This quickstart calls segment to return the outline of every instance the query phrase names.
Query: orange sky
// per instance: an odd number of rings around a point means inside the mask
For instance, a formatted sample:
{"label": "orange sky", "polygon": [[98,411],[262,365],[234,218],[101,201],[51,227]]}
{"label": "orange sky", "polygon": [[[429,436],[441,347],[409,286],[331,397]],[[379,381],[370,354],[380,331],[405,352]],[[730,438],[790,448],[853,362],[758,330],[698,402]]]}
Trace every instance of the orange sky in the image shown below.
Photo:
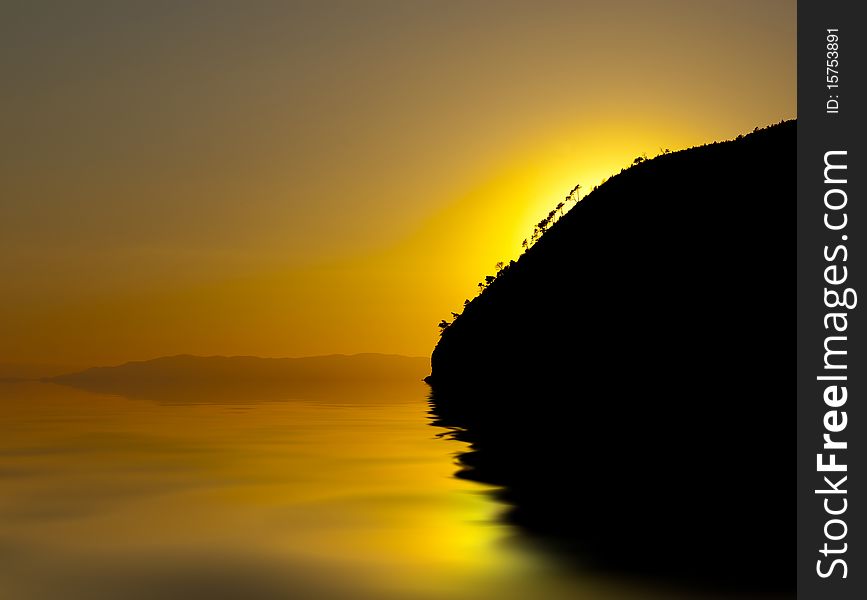
{"label": "orange sky", "polygon": [[640,155],[722,139],[795,115],[795,0],[775,1],[438,2],[372,1],[323,2],[12,2],[0,23],[0,62],[6,90],[0,100],[0,269],[2,277],[0,363],[106,364],[178,353],[283,356],[372,351],[428,355],[437,338],[436,322],[461,305],[498,260],[514,258],[535,224],[578,181],[588,188]]}

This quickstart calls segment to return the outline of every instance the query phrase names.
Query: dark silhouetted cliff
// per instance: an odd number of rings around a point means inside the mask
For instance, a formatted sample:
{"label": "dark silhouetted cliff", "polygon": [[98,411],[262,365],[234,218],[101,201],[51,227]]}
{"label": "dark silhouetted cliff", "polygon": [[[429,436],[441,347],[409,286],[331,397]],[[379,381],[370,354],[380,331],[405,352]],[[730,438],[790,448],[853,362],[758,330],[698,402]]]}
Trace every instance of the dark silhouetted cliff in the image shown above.
{"label": "dark silhouetted cliff", "polygon": [[796,124],[792,120],[731,141],[658,156],[617,174],[578,203],[511,267],[507,269],[446,328],[431,358],[432,409],[439,424],[460,429],[457,436],[471,443],[473,451],[463,456],[463,476],[502,486],[502,497],[513,507],[508,518],[529,533],[579,558],[581,564],[695,585],[749,591],[794,589],[795,511],[795,407],[794,403],[795,289]]}

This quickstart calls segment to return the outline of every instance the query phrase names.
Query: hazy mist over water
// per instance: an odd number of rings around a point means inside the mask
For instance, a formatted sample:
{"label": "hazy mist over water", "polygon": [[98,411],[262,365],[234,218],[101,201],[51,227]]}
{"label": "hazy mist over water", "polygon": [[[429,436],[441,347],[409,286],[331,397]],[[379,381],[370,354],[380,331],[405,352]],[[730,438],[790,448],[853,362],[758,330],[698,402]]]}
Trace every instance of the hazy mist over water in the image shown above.
{"label": "hazy mist over water", "polygon": [[484,486],[454,478],[454,455],[467,449],[429,425],[426,385],[411,380],[370,391],[359,390],[360,403],[348,388],[311,398],[286,396],[282,401],[257,402],[254,394],[240,395],[237,402],[208,403],[206,396],[167,404],[34,382],[0,384],[0,409],[4,434],[0,443],[0,587],[3,597],[20,600],[89,599],[360,599],[611,598],[649,597],[643,586],[627,587],[583,573],[570,574],[519,542],[516,532],[496,520],[503,509]]}

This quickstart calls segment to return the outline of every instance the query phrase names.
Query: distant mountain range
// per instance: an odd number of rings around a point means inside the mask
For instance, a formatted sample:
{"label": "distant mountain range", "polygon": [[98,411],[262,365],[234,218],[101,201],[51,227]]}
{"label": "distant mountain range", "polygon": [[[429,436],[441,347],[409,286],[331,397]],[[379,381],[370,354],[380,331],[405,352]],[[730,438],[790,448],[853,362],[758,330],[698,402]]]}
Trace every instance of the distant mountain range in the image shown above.
{"label": "distant mountain range", "polygon": [[429,358],[368,353],[352,355],[332,355],[297,358],[266,358],[250,356],[204,356],[182,355],[130,362],[116,366],[98,367],[42,379],[50,382],[92,391],[165,402],[209,402],[265,401],[337,395],[350,400],[364,394],[382,397],[381,389],[407,385],[417,385],[429,369]]}
{"label": "distant mountain range", "polygon": [[209,356],[177,355],[142,361],[134,361],[115,366],[95,367],[81,371],[48,378],[53,381],[63,383],[90,381],[114,381],[134,379],[145,379],[152,381],[176,382],[199,380],[228,380],[251,379],[288,380],[332,380],[336,378],[347,380],[374,380],[393,379],[425,374],[429,366],[429,358],[369,353],[350,355],[331,355],[295,358],[266,358],[251,356]]}

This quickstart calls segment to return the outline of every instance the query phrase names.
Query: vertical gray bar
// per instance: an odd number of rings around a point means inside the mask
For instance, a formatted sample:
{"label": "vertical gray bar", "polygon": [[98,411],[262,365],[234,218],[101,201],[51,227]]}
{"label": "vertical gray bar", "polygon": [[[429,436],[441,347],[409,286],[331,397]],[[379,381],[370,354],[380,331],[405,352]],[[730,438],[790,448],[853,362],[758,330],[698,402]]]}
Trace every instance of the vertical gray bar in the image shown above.
{"label": "vertical gray bar", "polygon": [[[864,8],[860,2],[810,0],[798,2],[798,119],[797,278],[798,526],[798,598],[823,600],[867,598],[867,546],[864,454],[867,443],[867,384],[867,329],[862,302],[867,303],[867,261],[865,255],[867,228],[863,111],[867,109],[862,78],[867,70],[864,48],[867,22],[858,18]],[[818,471],[816,454],[822,454],[822,463],[846,464],[846,471]],[[843,301],[853,299],[847,288],[859,295],[856,307],[834,306],[837,292]],[[847,447],[825,447],[825,433],[833,443],[847,442]],[[825,172],[827,156],[828,161],[841,167]],[[847,401],[842,403],[842,385],[846,387]],[[843,410],[847,424],[842,428]],[[840,379],[817,379],[832,376]]]}

